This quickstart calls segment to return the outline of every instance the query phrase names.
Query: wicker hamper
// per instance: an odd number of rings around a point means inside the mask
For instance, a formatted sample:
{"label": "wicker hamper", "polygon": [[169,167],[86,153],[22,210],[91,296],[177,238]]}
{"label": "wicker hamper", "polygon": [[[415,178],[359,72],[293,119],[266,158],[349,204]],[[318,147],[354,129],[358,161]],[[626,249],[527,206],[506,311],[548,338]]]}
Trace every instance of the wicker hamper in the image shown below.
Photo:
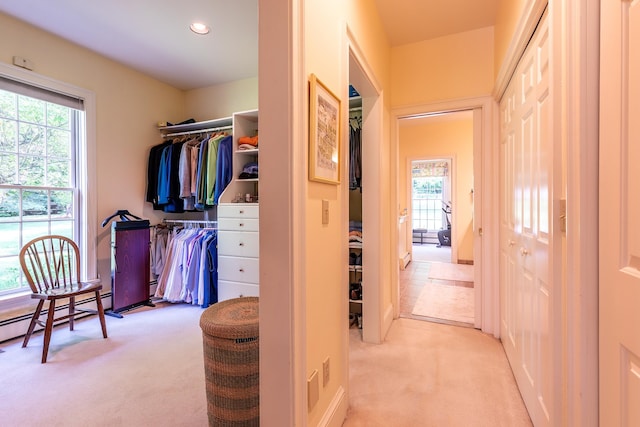
{"label": "wicker hamper", "polygon": [[224,301],[214,304],[205,310],[199,320],[203,335],[204,362],[209,426],[259,426],[259,366],[258,297],[244,297]]}

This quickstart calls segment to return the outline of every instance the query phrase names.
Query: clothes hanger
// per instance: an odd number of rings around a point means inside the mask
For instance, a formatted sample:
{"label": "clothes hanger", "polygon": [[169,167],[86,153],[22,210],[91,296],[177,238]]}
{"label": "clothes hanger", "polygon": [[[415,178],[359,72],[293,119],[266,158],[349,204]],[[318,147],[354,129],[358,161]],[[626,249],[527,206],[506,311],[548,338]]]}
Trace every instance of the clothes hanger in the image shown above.
{"label": "clothes hanger", "polygon": [[103,220],[102,225],[102,227],[105,227],[107,223],[113,219],[114,217],[119,216],[122,221],[131,221],[131,219],[127,217],[130,216],[136,219],[137,220],[142,220],[141,218],[132,214],[127,210],[117,210],[115,213]]}

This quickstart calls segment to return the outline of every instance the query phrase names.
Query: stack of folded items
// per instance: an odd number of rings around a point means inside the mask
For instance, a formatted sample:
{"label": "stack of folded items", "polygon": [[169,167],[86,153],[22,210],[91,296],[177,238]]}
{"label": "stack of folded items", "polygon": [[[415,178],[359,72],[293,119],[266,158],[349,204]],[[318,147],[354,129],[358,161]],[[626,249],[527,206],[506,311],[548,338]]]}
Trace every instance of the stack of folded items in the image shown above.
{"label": "stack of folded items", "polygon": [[238,140],[238,150],[246,150],[257,149],[258,147],[258,137],[257,135],[253,137],[246,136],[240,137]]}
{"label": "stack of folded items", "polygon": [[257,179],[258,177],[258,163],[256,162],[250,162],[246,164],[245,164],[242,171],[239,176],[239,179]]}
{"label": "stack of folded items", "polygon": [[362,243],[362,222],[360,221],[350,221],[349,224],[349,242],[357,242]]}

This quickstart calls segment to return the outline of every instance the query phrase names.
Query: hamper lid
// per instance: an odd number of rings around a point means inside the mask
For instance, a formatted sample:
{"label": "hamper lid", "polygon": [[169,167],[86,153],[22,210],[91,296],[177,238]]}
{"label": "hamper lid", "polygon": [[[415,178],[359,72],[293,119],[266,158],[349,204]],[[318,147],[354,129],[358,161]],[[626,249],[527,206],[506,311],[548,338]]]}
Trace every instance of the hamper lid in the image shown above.
{"label": "hamper lid", "polygon": [[209,335],[221,338],[227,338],[231,339],[240,338],[251,338],[258,337],[259,330],[258,317],[258,297],[242,297],[223,301],[212,305],[205,310],[201,316],[200,321],[200,326],[203,332]]}

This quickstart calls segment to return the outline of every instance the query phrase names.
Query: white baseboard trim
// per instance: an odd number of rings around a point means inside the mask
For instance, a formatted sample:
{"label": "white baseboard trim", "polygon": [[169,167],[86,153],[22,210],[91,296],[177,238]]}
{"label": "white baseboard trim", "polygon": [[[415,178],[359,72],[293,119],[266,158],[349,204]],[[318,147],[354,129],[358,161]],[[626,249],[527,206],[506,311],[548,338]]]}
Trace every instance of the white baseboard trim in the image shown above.
{"label": "white baseboard trim", "polygon": [[386,309],[383,316],[381,336],[381,341],[385,341],[384,340],[390,328],[394,318],[393,308],[393,304],[389,304]]}
{"label": "white baseboard trim", "polygon": [[[21,337],[25,335],[32,317],[33,311],[8,319],[3,320],[0,324],[0,342],[2,342]],[[77,300],[76,305],[80,308],[85,308],[84,304],[90,304],[89,309],[96,309],[95,302],[95,296],[81,300]],[[111,293],[101,294],[101,299],[105,310],[111,309]],[[55,312],[67,310],[68,306],[67,303],[56,307]],[[88,313],[84,313],[77,315],[76,320],[94,314]],[[45,303],[41,316],[41,319],[48,309],[48,303]],[[43,329],[40,325],[36,325],[34,332],[35,333]]]}
{"label": "white baseboard trim", "polygon": [[323,427],[339,427],[343,425],[348,409],[348,402],[346,393],[344,388],[341,385],[338,389],[325,413],[319,422],[318,426]]}

